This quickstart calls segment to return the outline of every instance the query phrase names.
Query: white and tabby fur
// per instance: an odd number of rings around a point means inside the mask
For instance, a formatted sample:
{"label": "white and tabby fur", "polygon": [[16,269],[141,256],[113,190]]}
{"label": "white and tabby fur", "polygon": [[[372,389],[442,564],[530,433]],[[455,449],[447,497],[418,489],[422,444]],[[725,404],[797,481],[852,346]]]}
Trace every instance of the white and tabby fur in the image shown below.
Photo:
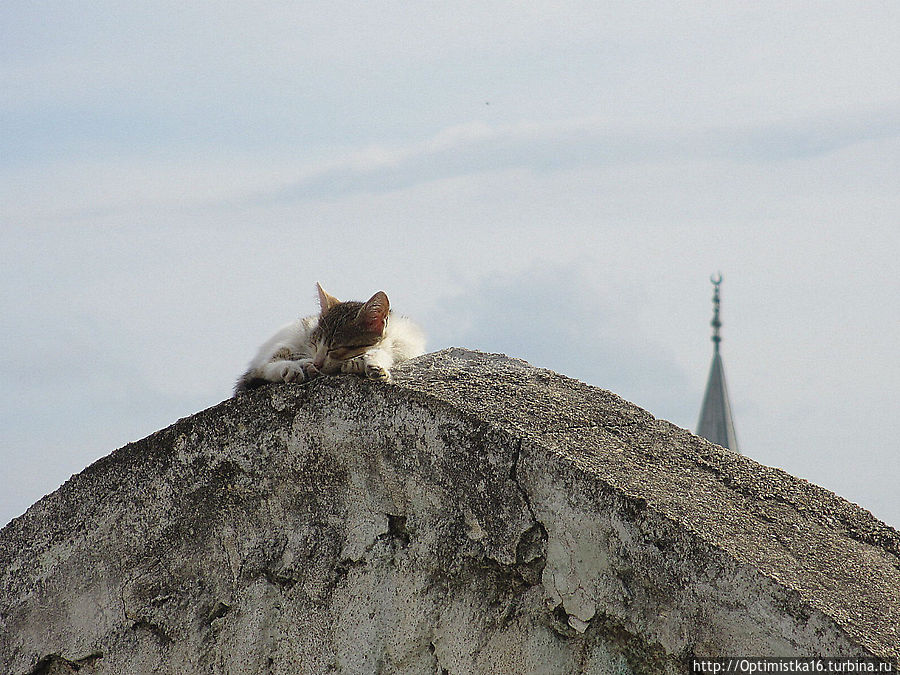
{"label": "white and tabby fur", "polygon": [[302,318],[283,327],[262,345],[235,387],[235,394],[272,382],[303,382],[323,374],[354,373],[371,379],[390,381],[390,369],[396,364],[424,353],[425,339],[421,330],[410,319],[391,312],[386,294],[378,292],[365,303],[339,301],[317,284],[321,310],[319,314]]}

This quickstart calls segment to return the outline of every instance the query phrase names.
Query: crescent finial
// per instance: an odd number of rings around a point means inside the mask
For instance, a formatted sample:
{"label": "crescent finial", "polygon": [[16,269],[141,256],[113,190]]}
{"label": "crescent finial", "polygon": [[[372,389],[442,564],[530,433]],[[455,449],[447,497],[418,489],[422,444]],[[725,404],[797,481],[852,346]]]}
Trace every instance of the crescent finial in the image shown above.
{"label": "crescent finial", "polygon": [[720,318],[720,293],[719,288],[723,278],[720,271],[715,275],[711,275],[710,280],[714,286],[714,293],[713,298],[714,312],[711,324],[714,330],[712,338],[715,347],[715,351],[719,352],[719,345],[721,341],[720,330],[722,324]]}

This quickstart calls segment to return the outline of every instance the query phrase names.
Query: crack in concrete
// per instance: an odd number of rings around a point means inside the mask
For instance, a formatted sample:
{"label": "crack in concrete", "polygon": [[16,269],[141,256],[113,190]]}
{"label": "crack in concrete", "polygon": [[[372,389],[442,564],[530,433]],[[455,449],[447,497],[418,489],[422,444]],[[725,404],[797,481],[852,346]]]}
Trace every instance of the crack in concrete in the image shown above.
{"label": "crack in concrete", "polygon": [[41,658],[27,675],[49,675],[62,673],[64,668],[66,672],[77,672],[84,667],[92,668],[104,655],[101,651],[95,651],[86,656],[72,660],[66,658],[56,653],[49,654]]}
{"label": "crack in concrete", "polygon": [[531,518],[533,523],[540,524],[543,528],[543,525],[537,517],[532,506],[530,499],[526,491],[521,484],[518,475],[518,467],[521,455],[522,447],[522,439],[517,439],[515,443],[509,475],[521,497]]}

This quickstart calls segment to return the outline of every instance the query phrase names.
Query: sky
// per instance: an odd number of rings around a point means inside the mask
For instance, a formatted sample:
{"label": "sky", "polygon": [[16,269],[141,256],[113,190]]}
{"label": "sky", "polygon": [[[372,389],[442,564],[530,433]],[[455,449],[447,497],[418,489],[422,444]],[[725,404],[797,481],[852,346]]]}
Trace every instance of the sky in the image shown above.
{"label": "sky", "polygon": [[695,430],[711,358],[712,275],[721,272],[723,358],[742,452],[832,490],[900,527],[900,266],[900,4],[890,2],[575,2],[214,2],[4,1],[0,15],[0,526],[101,456],[229,397],[234,382],[262,342],[283,323],[316,311],[316,281],[340,299],[363,299],[386,290],[393,308],[422,324],[432,350],[458,346],[508,354],[615,392],[664,419]]}

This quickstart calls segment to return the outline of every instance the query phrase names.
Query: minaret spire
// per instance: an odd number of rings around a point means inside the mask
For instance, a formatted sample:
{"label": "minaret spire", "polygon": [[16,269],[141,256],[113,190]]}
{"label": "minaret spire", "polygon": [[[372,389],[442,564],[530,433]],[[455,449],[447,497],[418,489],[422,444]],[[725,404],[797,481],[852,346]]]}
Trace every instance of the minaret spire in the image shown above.
{"label": "minaret spire", "polygon": [[713,332],[714,353],[702,406],[697,430],[697,434],[717,444],[739,452],[725,379],[724,367],[720,352],[721,337],[720,332],[722,324],[720,318],[720,288],[723,278],[720,272],[709,278],[714,286],[713,304],[714,310],[712,322]]}

